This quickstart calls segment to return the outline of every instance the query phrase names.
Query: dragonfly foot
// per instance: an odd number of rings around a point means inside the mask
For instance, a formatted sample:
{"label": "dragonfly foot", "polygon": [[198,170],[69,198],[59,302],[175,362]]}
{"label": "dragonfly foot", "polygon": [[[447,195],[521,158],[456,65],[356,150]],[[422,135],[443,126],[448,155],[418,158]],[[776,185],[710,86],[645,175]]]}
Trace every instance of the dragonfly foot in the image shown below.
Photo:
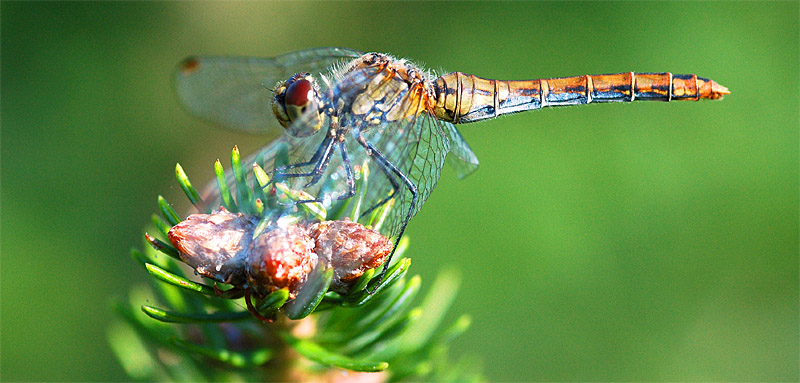
{"label": "dragonfly foot", "polygon": [[[383,280],[387,272],[391,257],[391,254],[390,257],[386,262],[384,262],[380,275],[378,277],[377,282],[371,290],[368,285],[365,289],[368,293],[370,295],[372,295],[376,293],[383,282]],[[393,254],[394,253],[394,249],[393,248],[392,253]]]}

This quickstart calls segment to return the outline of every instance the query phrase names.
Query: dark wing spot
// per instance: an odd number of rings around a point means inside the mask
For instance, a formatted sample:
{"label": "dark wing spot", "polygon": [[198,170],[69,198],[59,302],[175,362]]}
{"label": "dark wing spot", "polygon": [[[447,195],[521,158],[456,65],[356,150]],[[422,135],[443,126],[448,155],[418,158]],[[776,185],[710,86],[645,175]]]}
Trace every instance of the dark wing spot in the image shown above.
{"label": "dark wing spot", "polygon": [[180,72],[185,76],[190,75],[195,72],[200,68],[200,64],[199,60],[195,57],[189,57],[181,62],[180,67]]}

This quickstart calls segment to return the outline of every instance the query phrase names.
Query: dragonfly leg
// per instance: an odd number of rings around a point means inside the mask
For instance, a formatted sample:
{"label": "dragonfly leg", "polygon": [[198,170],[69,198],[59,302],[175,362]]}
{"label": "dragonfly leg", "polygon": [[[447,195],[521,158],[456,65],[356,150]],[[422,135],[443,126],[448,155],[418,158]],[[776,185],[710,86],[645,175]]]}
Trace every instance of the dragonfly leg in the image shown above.
{"label": "dragonfly leg", "polygon": [[[287,165],[274,169],[274,177],[276,182],[283,178],[288,178],[307,177],[314,176],[319,170],[321,168],[323,172],[329,161],[335,142],[332,136],[326,136],[310,160],[305,162]],[[301,168],[312,165],[316,165],[313,170],[305,173],[285,173],[286,171],[298,168]],[[311,185],[306,185],[307,187]]]}
{"label": "dragonfly leg", "polygon": [[[362,136],[358,135],[357,140],[367,151],[367,152],[376,162],[393,184],[398,181],[392,177],[396,176],[401,179],[412,195],[411,203],[408,211],[402,223],[393,247],[392,251],[384,263],[381,273],[375,286],[375,290],[382,282],[394,253],[403,235],[407,225],[411,218],[417,203],[418,195],[418,190],[416,184],[410,179],[399,169],[392,163],[388,160],[371,144],[365,140]],[[396,185],[395,190],[399,189],[399,185]],[[374,290],[369,293],[374,293]]]}
{"label": "dragonfly leg", "polygon": [[355,195],[356,191],[355,182],[352,165],[348,155],[346,145],[344,141],[340,141],[339,145],[342,158],[342,162],[344,167],[346,171],[346,181],[348,188],[347,192],[340,196],[336,199],[346,199],[350,198]]}
{"label": "dragonfly leg", "polygon": [[[348,157],[345,143],[343,140],[339,140],[339,146],[344,166],[347,172],[347,177],[348,191],[345,195],[347,197],[339,197],[336,199],[344,199],[352,197],[355,193],[354,179],[352,167]],[[328,166],[332,156],[330,153],[333,149],[329,149],[326,157],[323,161],[319,161],[317,166],[310,172],[313,177],[305,186],[306,188],[315,184],[320,180]],[[331,148],[334,146],[330,144]]]}
{"label": "dragonfly leg", "polygon": [[313,170],[306,174],[312,177],[310,181],[303,188],[307,188],[317,183],[321,178],[327,168],[332,156],[333,146],[332,143],[328,145],[327,149],[323,158],[319,160]]}
{"label": "dragonfly leg", "polygon": [[373,212],[376,209],[382,206],[387,203],[394,198],[396,193],[400,186],[394,178],[388,177],[393,185],[393,189],[391,193],[385,198],[379,202],[375,204],[363,212],[361,214],[359,218],[362,218]]}
{"label": "dragonfly leg", "polygon": [[[310,177],[314,177],[309,183],[304,186],[306,188],[318,182],[328,165],[334,148],[335,140],[333,135],[327,135],[321,143],[312,157],[309,161],[282,166],[273,170],[273,178],[270,182],[279,182],[283,179],[287,178]],[[305,167],[315,165],[311,171],[303,173],[284,173],[289,170]],[[310,200],[295,201],[285,206],[295,205],[299,203],[322,202],[322,199],[312,199]]]}
{"label": "dragonfly leg", "polygon": [[[347,192],[334,198],[336,200],[341,200],[350,198],[354,196],[356,192],[355,181],[353,170],[347,151],[345,143],[340,140],[339,146],[342,158],[342,162],[346,172],[346,182],[348,187]],[[296,201],[293,203],[304,203],[323,202],[323,198],[318,198],[316,199],[302,200]],[[316,178],[312,184],[320,180]]]}
{"label": "dragonfly leg", "polygon": [[[384,205],[394,198],[397,192],[400,188],[400,185],[396,178],[393,175],[393,171],[385,166],[382,162],[376,162],[379,166],[390,182],[392,184],[393,188],[389,195],[379,202],[370,207],[360,214],[359,218],[362,218],[373,212],[376,209]],[[368,148],[372,144],[366,144],[366,141],[359,135],[357,139],[368,151],[373,150]]]}

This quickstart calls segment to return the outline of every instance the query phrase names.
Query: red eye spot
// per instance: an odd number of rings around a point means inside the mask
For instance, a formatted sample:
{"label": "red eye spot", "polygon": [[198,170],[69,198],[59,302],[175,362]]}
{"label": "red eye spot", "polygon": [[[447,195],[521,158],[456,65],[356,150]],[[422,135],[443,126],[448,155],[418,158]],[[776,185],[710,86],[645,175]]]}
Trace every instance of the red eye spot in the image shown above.
{"label": "red eye spot", "polygon": [[313,88],[311,82],[305,79],[299,79],[291,84],[286,90],[285,99],[285,104],[293,106],[302,107],[308,105],[313,96]]}

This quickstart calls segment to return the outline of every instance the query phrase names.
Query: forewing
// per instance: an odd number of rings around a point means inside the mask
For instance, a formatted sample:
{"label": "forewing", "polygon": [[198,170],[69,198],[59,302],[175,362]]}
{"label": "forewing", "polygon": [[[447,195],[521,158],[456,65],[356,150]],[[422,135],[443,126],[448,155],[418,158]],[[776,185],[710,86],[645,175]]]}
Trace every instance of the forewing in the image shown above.
{"label": "forewing", "polygon": [[174,83],[178,96],[189,113],[227,128],[257,133],[265,133],[280,126],[274,117],[271,107],[274,85],[300,72],[308,72],[316,76],[328,74],[335,67],[360,56],[362,52],[344,48],[318,48],[294,52],[272,58],[222,57],[189,57],[180,64],[174,75]]}

